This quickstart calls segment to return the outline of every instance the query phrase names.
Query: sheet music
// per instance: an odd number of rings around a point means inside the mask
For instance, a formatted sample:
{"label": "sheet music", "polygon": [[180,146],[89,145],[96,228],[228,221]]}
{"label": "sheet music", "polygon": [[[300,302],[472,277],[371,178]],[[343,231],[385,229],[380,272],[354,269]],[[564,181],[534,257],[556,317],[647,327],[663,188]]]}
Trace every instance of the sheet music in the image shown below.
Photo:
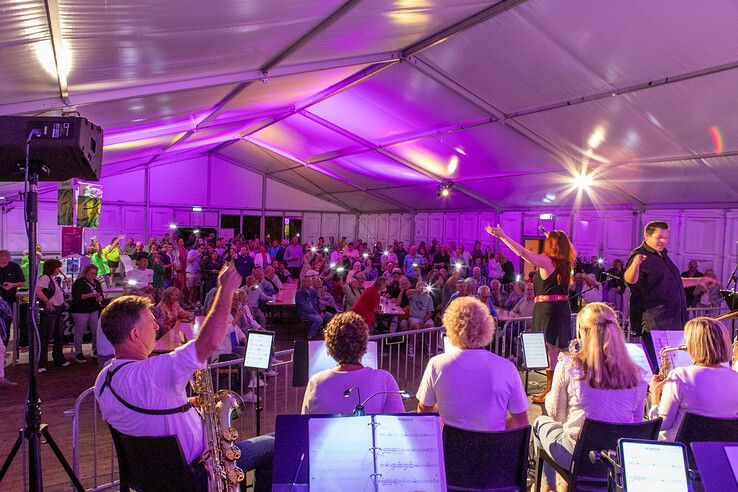
{"label": "sheet music", "polygon": [[640,343],[626,343],[626,348],[629,355],[632,361],[640,367],[642,372],[650,379],[653,374],[652,370],[644,350]]}
{"label": "sheet music", "polygon": [[624,479],[626,488],[629,492],[651,492],[658,491],[689,492],[686,469],[687,465],[682,447],[664,443],[642,442],[623,442],[621,459],[623,466]]}
{"label": "sheet music", "polygon": [[525,358],[525,368],[546,368],[549,364],[546,348],[544,334],[535,332],[535,333],[522,333],[523,350]]}
{"label": "sheet music", "polygon": [[[668,346],[679,346],[685,344],[685,337],[683,331],[653,331],[652,329],[651,333],[656,354],[659,359],[660,366],[660,353],[662,348]],[[693,365],[693,362],[687,351],[674,351],[668,354],[671,365],[671,369]]]}
{"label": "sheet music", "polygon": [[376,428],[377,456],[380,492],[437,492],[446,490],[445,472],[442,456],[442,445],[440,421],[437,416],[399,416],[377,415],[374,420],[379,424]]}
{"label": "sheet music", "polygon": [[737,483],[738,481],[738,446],[725,446],[724,449],[734,476]]}
{"label": "sheet music", "polygon": [[375,492],[374,483],[371,478],[374,473],[374,460],[372,450],[372,434],[371,417],[326,418],[314,418],[309,420],[310,464],[310,490],[325,492],[343,492],[347,491],[366,492]]}

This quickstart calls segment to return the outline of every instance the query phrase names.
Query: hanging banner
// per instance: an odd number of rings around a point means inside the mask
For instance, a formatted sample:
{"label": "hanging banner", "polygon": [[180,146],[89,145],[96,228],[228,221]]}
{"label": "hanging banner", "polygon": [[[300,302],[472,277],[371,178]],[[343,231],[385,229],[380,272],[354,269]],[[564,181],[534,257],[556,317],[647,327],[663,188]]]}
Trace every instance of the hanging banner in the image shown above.
{"label": "hanging banner", "polygon": [[77,226],[81,227],[98,228],[100,216],[102,199],[102,186],[98,184],[86,183],[80,183],[77,192]]}
{"label": "hanging banner", "polygon": [[83,231],[82,227],[77,227],[71,226],[69,227],[62,227],[61,248],[61,256],[64,257],[75,255],[82,255]]}
{"label": "hanging banner", "polygon": [[59,183],[58,191],[58,206],[57,221],[58,225],[68,225],[70,226],[74,224],[74,180],[69,180]]}

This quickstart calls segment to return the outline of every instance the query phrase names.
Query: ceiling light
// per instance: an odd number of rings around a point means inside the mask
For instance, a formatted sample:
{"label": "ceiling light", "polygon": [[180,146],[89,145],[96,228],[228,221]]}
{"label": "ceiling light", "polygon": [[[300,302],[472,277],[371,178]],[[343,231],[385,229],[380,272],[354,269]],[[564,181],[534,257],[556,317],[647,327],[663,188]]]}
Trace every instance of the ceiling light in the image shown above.
{"label": "ceiling light", "polygon": [[549,213],[539,214],[539,220],[552,220],[554,215]]}
{"label": "ceiling light", "polygon": [[437,192],[437,196],[444,198],[450,197],[450,193],[451,183],[442,183],[439,187]]}
{"label": "ceiling light", "polygon": [[447,172],[449,175],[454,173],[457,170],[459,162],[459,159],[457,155],[452,155],[447,166]]}
{"label": "ceiling light", "polygon": [[594,130],[587,143],[588,147],[592,149],[595,149],[601,145],[605,138],[605,131],[603,127],[599,126]]}
{"label": "ceiling light", "polygon": [[193,212],[202,212],[202,207],[197,206],[193,206],[192,209]]}
{"label": "ceiling light", "polygon": [[173,230],[177,228],[177,225],[173,223],[169,225],[169,228]]}
{"label": "ceiling light", "polygon": [[574,182],[575,186],[581,190],[587,190],[593,183],[593,178],[591,174],[577,174],[574,178]]}

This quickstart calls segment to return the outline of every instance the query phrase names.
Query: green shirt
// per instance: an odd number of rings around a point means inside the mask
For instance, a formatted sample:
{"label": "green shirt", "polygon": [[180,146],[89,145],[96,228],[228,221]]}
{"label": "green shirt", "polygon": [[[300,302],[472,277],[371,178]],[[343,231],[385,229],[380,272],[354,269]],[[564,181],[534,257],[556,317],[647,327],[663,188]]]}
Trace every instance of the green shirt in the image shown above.
{"label": "green shirt", "polygon": [[112,248],[110,244],[103,249],[102,254],[108,261],[115,262],[120,262],[120,250],[117,246]]}
{"label": "green shirt", "polygon": [[165,270],[162,264],[149,263],[148,268],[154,271],[152,283],[153,288],[163,288],[163,278]]}
{"label": "green shirt", "polygon": [[108,275],[110,272],[107,262],[100,254],[99,252],[94,252],[90,257],[90,262],[98,268],[98,275]]}

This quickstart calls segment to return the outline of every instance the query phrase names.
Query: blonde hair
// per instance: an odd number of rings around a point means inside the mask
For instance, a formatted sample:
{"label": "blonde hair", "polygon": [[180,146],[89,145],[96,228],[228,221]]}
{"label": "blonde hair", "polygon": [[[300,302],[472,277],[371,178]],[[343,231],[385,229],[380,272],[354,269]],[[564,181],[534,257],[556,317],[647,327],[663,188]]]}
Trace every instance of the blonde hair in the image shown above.
{"label": "blonde hair", "polygon": [[489,307],[474,297],[459,297],[449,304],[444,313],[443,320],[447,335],[454,346],[464,349],[470,349],[483,348],[491,342],[495,328],[495,321],[490,315]]}
{"label": "blonde hair", "polygon": [[731,344],[727,329],[722,323],[714,319],[706,317],[697,317],[687,322],[685,326],[685,342],[687,346],[687,350],[695,364],[713,365],[731,361]]}
{"label": "blonde hair", "polygon": [[642,378],[638,367],[631,359],[626,349],[622,332],[617,320],[616,312],[605,303],[596,302],[588,304],[580,311],[577,317],[577,334],[581,341],[581,350],[574,355],[574,363],[580,367],[582,374],[581,379],[586,381],[590,387],[604,389],[622,389],[635,387],[640,383]]}

